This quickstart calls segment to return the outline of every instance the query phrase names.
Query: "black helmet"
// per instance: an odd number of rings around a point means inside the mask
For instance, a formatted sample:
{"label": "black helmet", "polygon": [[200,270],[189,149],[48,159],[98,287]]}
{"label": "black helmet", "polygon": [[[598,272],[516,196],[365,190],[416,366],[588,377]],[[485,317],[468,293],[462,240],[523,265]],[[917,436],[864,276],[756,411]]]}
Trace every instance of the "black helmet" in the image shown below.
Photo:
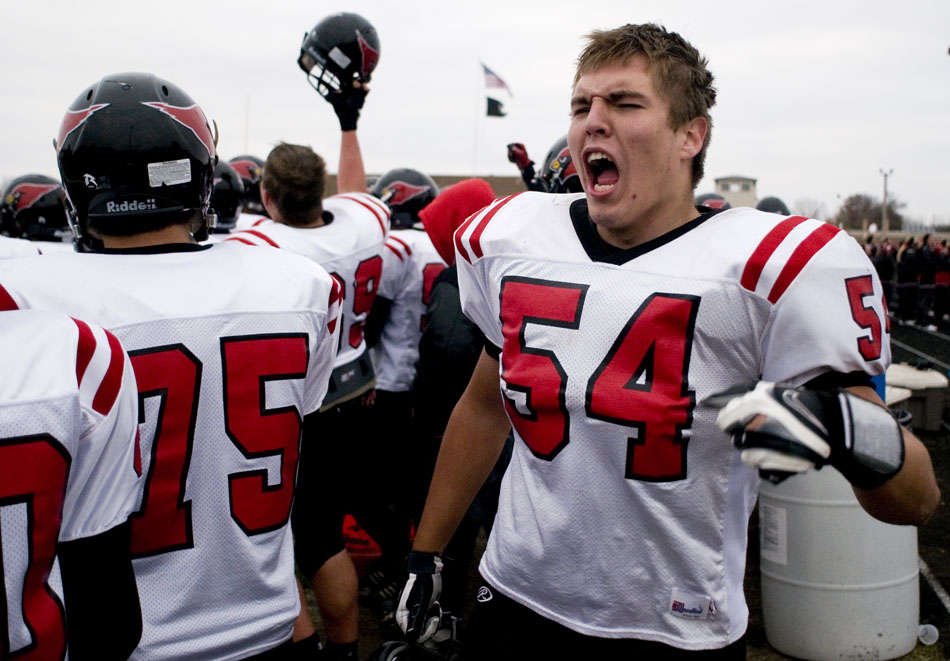
{"label": "black helmet", "polygon": [[211,196],[211,206],[217,216],[216,232],[226,233],[233,229],[242,209],[244,194],[244,187],[240,173],[229,163],[221,160],[214,169],[214,181]]}
{"label": "black helmet", "polygon": [[696,206],[703,206],[715,210],[725,210],[731,208],[731,204],[722,196],[716,193],[705,193],[697,196],[696,197],[694,202]]}
{"label": "black helmet", "polygon": [[11,236],[41,241],[68,242],[72,240],[72,234],[69,228],[65,206],[65,196],[60,182],[52,177],[39,174],[28,174],[16,178],[7,186],[0,201],[0,229]]}
{"label": "black helmet", "polygon": [[243,208],[250,213],[267,216],[267,212],[262,203],[260,189],[264,162],[261,158],[250,155],[241,155],[228,160],[229,164],[237,171],[242,180],[244,192],[243,203]]}
{"label": "black helmet", "polygon": [[391,211],[391,224],[393,228],[410,227],[419,220],[418,213],[438,195],[439,189],[431,177],[417,170],[409,168],[396,168],[385,173],[377,179],[371,193],[388,205]]}
{"label": "black helmet", "polygon": [[312,86],[324,97],[331,92],[347,91],[353,81],[368,82],[380,56],[380,44],[376,30],[366,19],[355,13],[343,12],[326,17],[304,36],[298,59],[299,66],[305,71]]}
{"label": "black helmet", "polygon": [[88,248],[93,242],[87,230],[90,219],[113,220],[134,227],[136,222],[160,214],[200,212],[201,223],[195,230],[196,239],[202,239],[215,220],[209,208],[214,166],[216,162],[216,138],[204,113],[191,97],[174,84],[147,73],[122,73],[104,77],[81,93],[66,112],[55,143],[70,219],[81,245]]}
{"label": "black helmet", "polygon": [[581,181],[567,144],[567,137],[565,136],[555,142],[545,158],[541,176],[547,191],[551,193],[574,193],[583,191]]}
{"label": "black helmet", "polygon": [[788,208],[782,200],[774,196],[770,196],[764,198],[758,202],[755,208],[758,210],[774,213],[787,216],[791,214]]}

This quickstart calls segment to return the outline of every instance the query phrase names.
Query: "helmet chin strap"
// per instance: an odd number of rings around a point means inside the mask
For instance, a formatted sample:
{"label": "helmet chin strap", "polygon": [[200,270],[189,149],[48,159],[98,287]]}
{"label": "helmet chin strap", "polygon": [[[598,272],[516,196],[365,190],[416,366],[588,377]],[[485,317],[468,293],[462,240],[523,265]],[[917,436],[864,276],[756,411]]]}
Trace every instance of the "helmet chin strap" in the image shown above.
{"label": "helmet chin strap", "polygon": [[204,222],[196,229],[192,233],[197,242],[205,241],[217,226],[217,214],[210,207],[203,210],[201,216]]}

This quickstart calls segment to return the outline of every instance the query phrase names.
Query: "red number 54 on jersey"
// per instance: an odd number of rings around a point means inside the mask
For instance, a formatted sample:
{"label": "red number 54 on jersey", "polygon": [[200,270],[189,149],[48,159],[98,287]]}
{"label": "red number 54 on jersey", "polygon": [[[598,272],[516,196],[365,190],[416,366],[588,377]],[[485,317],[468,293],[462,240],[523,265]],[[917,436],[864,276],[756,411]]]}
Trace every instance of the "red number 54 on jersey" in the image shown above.
{"label": "red number 54 on jersey", "polygon": [[[625,478],[657,482],[685,479],[688,438],[682,433],[691,426],[696,394],[688,389],[688,370],[699,296],[656,293],[647,298],[628,320],[597,368],[589,375],[570,375],[570,378],[588,378],[585,397],[586,416],[635,429],[636,433],[627,439]],[[515,428],[536,457],[552,461],[569,442],[570,414],[565,400],[568,376],[555,351],[527,345],[525,330],[530,324],[578,330],[588,287],[584,285],[511,276],[502,280],[500,302],[504,344],[502,359],[506,410]]]}

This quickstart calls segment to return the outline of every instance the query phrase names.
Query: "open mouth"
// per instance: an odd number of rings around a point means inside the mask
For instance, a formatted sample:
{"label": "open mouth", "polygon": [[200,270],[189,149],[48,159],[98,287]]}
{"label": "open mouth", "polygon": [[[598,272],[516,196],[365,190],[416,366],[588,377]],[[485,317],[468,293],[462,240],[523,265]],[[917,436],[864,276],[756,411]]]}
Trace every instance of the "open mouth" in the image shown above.
{"label": "open mouth", "polygon": [[616,166],[610,158],[604,152],[592,152],[587,155],[587,162],[593,187],[596,192],[606,192],[612,189],[619,180],[619,172]]}

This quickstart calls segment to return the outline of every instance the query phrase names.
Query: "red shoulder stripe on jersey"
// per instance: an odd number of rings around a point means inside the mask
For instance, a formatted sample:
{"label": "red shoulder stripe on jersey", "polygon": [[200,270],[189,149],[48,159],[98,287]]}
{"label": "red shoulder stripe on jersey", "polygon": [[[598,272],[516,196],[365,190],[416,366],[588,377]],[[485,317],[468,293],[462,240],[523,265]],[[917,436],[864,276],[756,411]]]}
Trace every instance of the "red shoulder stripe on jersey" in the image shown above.
{"label": "red shoulder stripe on jersey", "polygon": [[12,296],[1,284],[0,286],[0,311],[7,311],[19,309]]}
{"label": "red shoulder stripe on jersey", "polygon": [[781,296],[795,278],[804,268],[810,259],[839,233],[842,229],[823,222],[822,226],[813,231],[795,250],[777,278],[768,296],[768,300],[774,304]]}
{"label": "red shoulder stripe on jersey", "polygon": [[514,198],[526,191],[522,191],[501,199],[489,212],[484,215],[475,228],[471,235],[469,240],[474,254],[477,259],[483,256],[480,244],[480,238],[489,223],[500,209]]}
{"label": "red shoulder stripe on jersey", "polygon": [[339,196],[357,203],[369,210],[373,213],[376,218],[384,237],[386,233],[385,220],[384,222],[385,213],[365,201],[354,195],[346,194],[341,194]]}
{"label": "red shoulder stripe on jersey", "polygon": [[405,259],[401,252],[396,248],[391,245],[387,242],[384,246],[397,256],[400,261],[405,261]]}
{"label": "red shoulder stripe on jersey", "polygon": [[740,282],[743,287],[751,291],[755,291],[760,276],[768,260],[782,242],[792,230],[807,219],[801,216],[794,216],[786,219],[772,229],[759,244],[746,264]]}
{"label": "red shoulder stripe on jersey", "polygon": [[231,241],[240,242],[247,245],[258,245],[242,237],[235,236],[224,240],[227,241]]}
{"label": "red shoulder stripe on jersey", "polygon": [[456,252],[464,258],[467,262],[471,263],[472,261],[464,247],[461,238],[463,234],[481,212],[480,210],[474,213],[461,223],[454,233],[454,240],[456,248]]}
{"label": "red shoulder stripe on jersey", "polygon": [[391,241],[397,244],[403,248],[407,256],[412,255],[412,249],[409,243],[398,237],[391,234],[387,241],[387,243]]}
{"label": "red shoulder stripe on jersey", "polygon": [[93,409],[104,416],[110,411],[118,396],[122,380],[124,364],[124,352],[117,338],[110,331],[105,331],[111,354],[110,363],[93,400]]}
{"label": "red shoulder stripe on jersey", "polygon": [[73,318],[79,330],[79,335],[77,347],[76,372],[77,378],[77,385],[81,383],[85,372],[91,360],[96,348],[96,340],[89,326],[83,321]]}
{"label": "red shoulder stripe on jersey", "polygon": [[246,233],[259,238],[275,248],[280,248],[279,244],[275,241],[269,237],[262,233],[258,231],[248,229],[250,230],[245,230]]}
{"label": "red shoulder stripe on jersey", "polygon": [[262,224],[268,220],[270,219],[266,217],[262,217],[252,223],[251,227],[256,227],[261,224]]}
{"label": "red shoulder stripe on jersey", "polygon": [[360,195],[358,197],[365,200],[368,204],[375,205],[382,212],[384,216],[391,216],[391,211],[388,205],[378,198],[371,194],[367,193],[366,194]]}

